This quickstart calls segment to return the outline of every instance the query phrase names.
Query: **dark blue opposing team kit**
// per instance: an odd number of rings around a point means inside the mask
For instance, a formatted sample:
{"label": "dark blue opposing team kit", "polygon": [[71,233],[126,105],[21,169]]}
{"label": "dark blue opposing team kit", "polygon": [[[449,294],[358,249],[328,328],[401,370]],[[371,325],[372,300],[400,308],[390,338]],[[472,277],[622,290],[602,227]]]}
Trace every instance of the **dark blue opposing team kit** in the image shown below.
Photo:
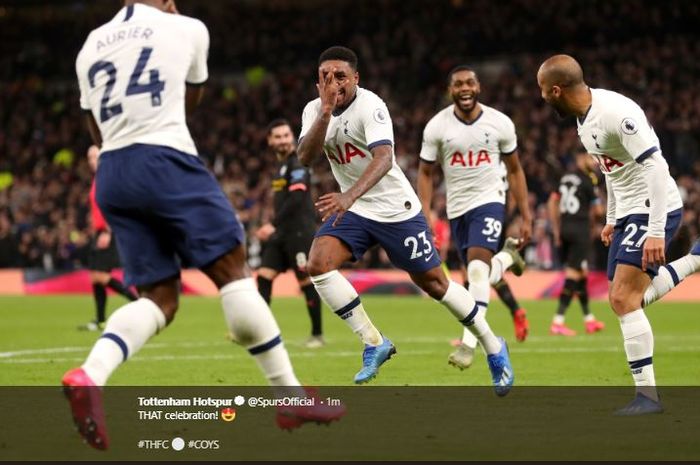
{"label": "dark blue opposing team kit", "polygon": [[[646,237],[649,214],[631,214],[617,220],[615,226],[608,256],[607,275],[609,281],[613,280],[617,263],[631,265],[641,268],[644,241]],[[682,218],[682,209],[678,209],[667,214],[665,229],[665,249],[667,254],[670,243],[678,229]],[[647,266],[646,273],[653,278],[658,274],[658,266]]]}
{"label": "dark blue opposing team kit", "polygon": [[180,266],[201,268],[211,263],[245,241],[244,231],[231,205],[213,176],[206,168],[200,158],[165,146],[134,144],[121,149],[103,152],[100,156],[96,177],[97,201],[105,217],[115,233],[125,269],[125,280],[130,286],[151,284],[179,274]]}
{"label": "dark blue opposing team kit", "polygon": [[411,219],[397,222],[378,222],[347,211],[336,226],[331,226],[337,215],[333,215],[320,227],[315,236],[334,236],[346,244],[352,253],[354,260],[359,260],[370,247],[379,244],[386,252],[392,263],[397,267],[410,273],[424,272],[441,265],[441,260],[437,251],[434,246],[433,237],[423,214],[419,213]]}

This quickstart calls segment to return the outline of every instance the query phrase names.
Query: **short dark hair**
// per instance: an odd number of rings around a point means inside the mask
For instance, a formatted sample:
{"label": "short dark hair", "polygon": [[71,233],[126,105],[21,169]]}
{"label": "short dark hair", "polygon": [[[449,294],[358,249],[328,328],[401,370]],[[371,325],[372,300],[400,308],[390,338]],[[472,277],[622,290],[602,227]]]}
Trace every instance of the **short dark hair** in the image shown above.
{"label": "short dark hair", "polygon": [[478,77],[477,73],[473,67],[465,64],[460,64],[451,69],[448,75],[447,80],[447,84],[450,85],[452,81],[453,75],[457,73],[458,72],[464,71],[468,71],[473,72],[477,79],[478,81]]}
{"label": "short dark hair", "polygon": [[330,60],[338,60],[347,62],[353,70],[357,71],[358,61],[358,57],[354,51],[344,46],[332,46],[321,53],[318,62],[319,65],[324,62]]}
{"label": "short dark hair", "polygon": [[266,131],[267,129],[267,135],[271,134],[273,129],[274,129],[281,126],[289,126],[291,130],[291,125],[287,119],[281,118],[277,118],[273,120],[267,125]]}

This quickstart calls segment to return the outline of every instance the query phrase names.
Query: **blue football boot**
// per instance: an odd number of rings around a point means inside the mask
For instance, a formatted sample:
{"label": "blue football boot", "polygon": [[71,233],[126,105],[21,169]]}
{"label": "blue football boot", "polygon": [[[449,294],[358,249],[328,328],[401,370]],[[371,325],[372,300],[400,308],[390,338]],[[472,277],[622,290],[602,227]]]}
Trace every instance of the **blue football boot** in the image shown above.
{"label": "blue football boot", "polygon": [[357,384],[362,384],[367,382],[376,377],[379,367],[393,356],[396,352],[395,346],[393,344],[388,338],[384,337],[382,343],[377,346],[365,345],[363,353],[363,368],[355,375],[354,382]]}
{"label": "blue football boot", "polygon": [[514,372],[512,367],[506,342],[502,336],[498,338],[502,345],[500,352],[496,354],[487,355],[487,361],[492,376],[492,380],[496,394],[501,397],[507,395],[510,391],[514,382]]}

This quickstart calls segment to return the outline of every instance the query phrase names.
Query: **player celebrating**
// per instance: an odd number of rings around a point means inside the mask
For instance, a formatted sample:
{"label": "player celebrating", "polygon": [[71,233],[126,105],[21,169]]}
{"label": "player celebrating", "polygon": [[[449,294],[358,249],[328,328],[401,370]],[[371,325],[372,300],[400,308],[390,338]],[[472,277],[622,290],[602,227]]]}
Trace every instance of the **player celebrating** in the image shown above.
{"label": "player celebrating", "polygon": [[[93,179],[89,196],[90,200],[91,226],[93,231],[89,266],[90,270],[90,276],[96,308],[96,319],[78,328],[82,330],[95,331],[102,330],[106,318],[107,286],[119,293],[131,301],[135,301],[138,297],[120,281],[110,275],[111,270],[119,267],[119,258],[116,244],[111,231],[100,210],[95,198],[96,187]],[[99,154],[99,148],[93,144],[87,151],[88,164],[92,172],[96,173]]]}
{"label": "player celebrating", "polygon": [[269,146],[274,152],[279,163],[276,176],[271,183],[274,194],[274,221],[261,226],[255,235],[265,243],[262,256],[262,263],[257,276],[258,290],[268,304],[270,304],[273,280],[281,273],[292,267],[305,297],[312,325],[311,336],[305,344],[306,348],[319,348],[325,344],[322,334],[321,321],[321,305],[320,298],[311,282],[306,269],[308,252],[312,243],[315,230],[315,215],[310,190],[310,171],[300,164],[296,155],[294,137],[290,124],[285,119],[278,119],[269,123],[267,141]]}
{"label": "player celebrating", "polygon": [[[98,204],[116,235],[128,283],[138,286],[141,298],[114,311],[83,365],[67,372],[62,379],[79,433],[95,448],[106,450],[108,443],[100,389],[113,371],[172,321],[178,307],[180,265],[200,268],[218,287],[226,320],[237,341],[248,350],[273,386],[286,387],[284,393],[303,394],[281,339],[279,329],[272,314],[257,290],[246,263],[243,229],[226,197],[199,157],[186,124],[185,113],[194,109],[202,96],[204,83],[208,77],[207,62],[209,35],[206,26],[198,20],[178,15],[172,0],[145,0],[140,2],[128,1],[113,19],[90,33],[76,60],[81,106],[87,113],[88,126],[93,140],[102,149],[96,179]],[[292,407],[278,411],[278,425],[292,428],[306,421],[327,422],[342,415],[344,408],[305,408]]]}
{"label": "player celebrating", "polygon": [[470,293],[463,287],[447,279],[433,244],[431,232],[420,209],[420,201],[394,158],[392,122],[386,105],[377,95],[358,86],[357,57],[349,48],[335,46],[324,51],[319,58],[318,85],[319,98],[308,103],[303,112],[301,138],[298,152],[301,163],[308,166],[321,152],[327,157],[342,192],[322,195],[316,204],[325,221],[317,233],[310,251],[309,270],[312,281],[324,301],[358,334],[365,345],[362,368],[354,378],[355,383],[364,383],[375,377],[380,366],[396,352],[394,345],[370,321],[354,288],[337,269],[346,261],[360,258],[373,244],[381,244],[394,265],[407,271],[415,283],[444,306],[479,339],[485,350],[496,393],[503,396],[510,391],[514,377],[505,341],[494,335]]}
{"label": "player celebrating", "polygon": [[537,78],[543,99],[554,107],[560,115],[576,115],[579,136],[588,153],[594,156],[605,176],[608,189],[607,220],[601,235],[603,242],[610,247],[608,262],[608,278],[611,282],[609,295],[612,308],[619,317],[627,358],[637,389],[637,395],[631,403],[618,411],[621,416],[663,412],[657,393],[652,360],[654,339],[651,326],[641,305],[644,294],[658,268],[665,260],[665,251],[680,222],[682,203],[678,190],[661,153],[659,141],[641,108],[631,99],[612,91],[589,88],[584,81],[581,67],[571,56],[557,55],[546,60],[539,69]]}
{"label": "player celebrating", "polygon": [[564,175],[560,181],[558,191],[551,193],[548,206],[555,246],[561,249],[561,259],[565,266],[565,282],[559,298],[559,305],[549,330],[552,335],[574,336],[576,332],[565,325],[565,313],[574,295],[577,294],[583,311],[586,332],[590,334],[604,329],[604,323],[600,321],[590,312],[587,289],[587,260],[590,243],[590,216],[598,218],[603,216],[603,209],[597,188],[598,179],[593,171],[594,159],[584,150],[578,150],[575,155],[575,168]]}
{"label": "player celebrating", "polygon": [[[517,249],[517,245],[527,243],[530,239],[532,218],[528,203],[526,181],[517,153],[517,140],[514,125],[506,115],[479,102],[480,83],[474,70],[462,64],[453,69],[448,75],[448,90],[454,103],[436,114],[425,127],[419,165],[418,190],[424,214],[429,217],[431,209],[434,163],[438,160],[444,174],[447,191],[447,214],[458,253],[467,268],[468,290],[485,313],[490,299],[490,287],[500,282],[505,271],[512,265],[515,275],[521,275],[525,264]],[[500,172],[501,156],[505,162],[508,181],[523,219],[520,240],[509,238],[505,241],[504,250],[496,254],[505,218],[506,190]],[[449,364],[465,369],[471,364],[477,340],[465,327],[461,346],[448,357]]]}

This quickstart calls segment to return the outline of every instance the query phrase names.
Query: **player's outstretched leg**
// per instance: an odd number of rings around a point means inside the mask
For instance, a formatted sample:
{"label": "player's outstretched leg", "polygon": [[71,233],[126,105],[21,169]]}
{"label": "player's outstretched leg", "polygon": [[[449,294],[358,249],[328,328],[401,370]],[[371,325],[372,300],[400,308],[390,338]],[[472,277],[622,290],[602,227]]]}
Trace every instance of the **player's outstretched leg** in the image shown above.
{"label": "player's outstretched leg", "polygon": [[659,268],[657,276],[652,281],[646,290],[644,295],[643,306],[645,307],[660,299],[674,288],[688,276],[700,270],[700,239],[696,240],[688,254],[666,265]]}
{"label": "player's outstretched leg", "polygon": [[384,337],[372,323],[365,311],[359,296],[348,280],[336,269],[325,273],[311,276],[311,280],[319,294],[326,303],[360,338],[365,345],[362,357],[362,368],[355,376],[354,380],[355,384],[363,384],[376,377],[380,366],[392,357],[396,352],[394,345],[388,338]]}
{"label": "player's outstretched leg", "polygon": [[316,290],[323,300],[333,311],[339,317],[358,335],[364,344],[362,367],[353,380],[357,384],[363,384],[375,378],[381,365],[391,358],[396,352],[394,345],[388,338],[384,337],[372,323],[364,309],[358,294],[351,284],[337,269],[352,257],[351,253],[345,245],[336,237],[324,235],[316,238],[311,247],[307,269]]}
{"label": "player's outstretched leg", "polygon": [[68,371],[63,377],[64,392],[70,403],[74,421],[79,432],[88,444],[98,449],[106,449],[109,443],[102,404],[102,395],[101,388],[114,370],[136,352],[154,335],[164,328],[168,321],[172,319],[177,308],[177,282],[174,278],[159,285],[165,287],[157,294],[162,297],[172,294],[176,297],[173,301],[169,301],[165,313],[153,299],[143,297],[116,310],[108,320],[104,332],[94,345],[84,364],[80,367]]}
{"label": "player's outstretched leg", "polygon": [[479,341],[487,354],[487,360],[496,394],[503,397],[511,390],[514,380],[514,375],[505,339],[495,336],[487,322],[483,311],[480,311],[474,299],[467,289],[453,281],[447,279],[439,266],[425,272],[411,273],[411,278],[418,286],[448,309]]}
{"label": "player's outstretched leg", "polygon": [[[235,341],[247,349],[252,356],[278,396],[295,396],[304,397],[309,394],[302,388],[296,376],[281,337],[280,330],[269,307],[261,296],[247,267],[245,253],[243,246],[238,246],[212,265],[202,269],[219,288],[224,316]],[[345,412],[345,406],[326,406],[317,401],[314,406],[289,406],[278,410],[278,425],[285,429],[295,428],[307,422],[327,423],[339,419]]]}

